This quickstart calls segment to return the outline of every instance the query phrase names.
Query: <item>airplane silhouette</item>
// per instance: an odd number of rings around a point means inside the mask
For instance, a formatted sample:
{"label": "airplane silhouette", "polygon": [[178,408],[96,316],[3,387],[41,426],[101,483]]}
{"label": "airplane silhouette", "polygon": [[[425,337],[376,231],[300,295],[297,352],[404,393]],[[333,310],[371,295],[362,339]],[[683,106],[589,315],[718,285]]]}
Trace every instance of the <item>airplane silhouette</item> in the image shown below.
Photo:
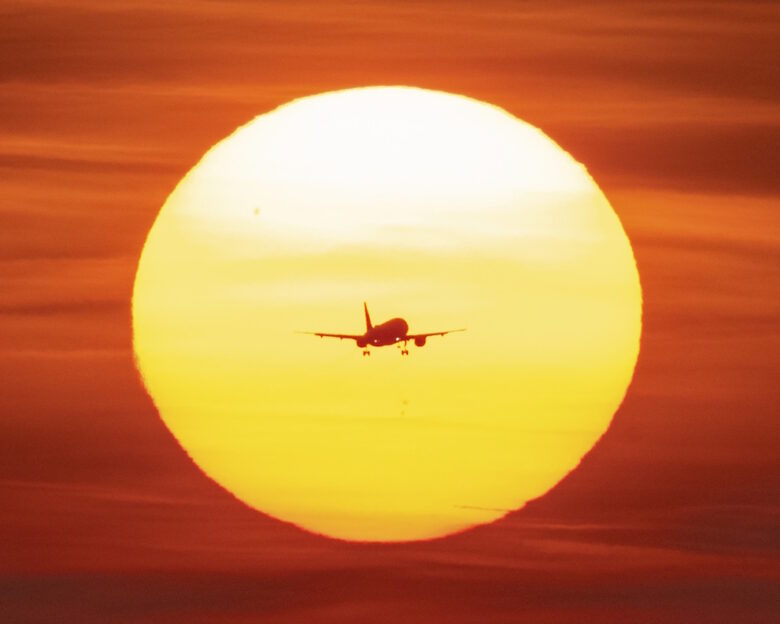
{"label": "airplane silhouette", "polygon": [[431,336],[441,336],[451,333],[465,331],[465,328],[443,331],[415,334],[408,334],[409,324],[402,318],[394,318],[376,326],[372,325],[366,302],[364,302],[366,329],[365,334],[342,334],[318,332],[299,332],[317,336],[321,338],[326,337],[354,340],[359,348],[363,349],[363,356],[370,355],[369,346],[379,347],[403,343],[401,355],[408,355],[407,342],[412,340],[416,346],[423,347],[426,343],[427,338]]}

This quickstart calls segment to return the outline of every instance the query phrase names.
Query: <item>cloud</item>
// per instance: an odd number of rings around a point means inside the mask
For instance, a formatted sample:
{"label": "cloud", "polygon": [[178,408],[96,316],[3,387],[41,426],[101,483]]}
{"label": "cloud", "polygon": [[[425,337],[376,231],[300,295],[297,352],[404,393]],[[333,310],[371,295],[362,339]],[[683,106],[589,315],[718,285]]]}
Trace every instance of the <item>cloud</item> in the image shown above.
{"label": "cloud", "polygon": [[[242,122],[294,97],[323,90],[373,83],[406,83],[458,91],[495,102],[547,130],[603,181],[626,187],[778,193],[772,155],[778,139],[780,116],[773,104],[780,88],[773,51],[778,10],[769,3],[713,4],[690,2],[648,7],[641,3],[582,5],[561,1],[544,10],[506,2],[480,6],[455,2],[444,15],[437,4],[363,3],[357,12],[351,3],[330,3],[326,9],[309,3],[288,3],[283,13],[265,4],[235,2],[215,8],[211,3],[156,5],[145,2],[112,3],[110,7],[85,3],[37,2],[33,11],[27,3],[11,4],[5,9],[11,35],[0,42],[0,79],[5,85],[0,102],[0,132],[40,143],[36,153],[6,147],[0,155],[0,168],[15,176],[92,179],[94,183],[159,184],[164,194],[210,145]],[[60,146],[81,144],[99,140],[104,151],[76,149],[67,154]],[[179,153],[143,153],[148,145],[178,146]]]}
{"label": "cloud", "polygon": [[[344,566],[339,557],[328,557],[315,568],[299,567],[298,563],[230,572],[208,571],[170,571],[121,574],[94,572],[66,575],[27,576],[2,580],[0,590],[8,616],[24,620],[78,619],[83,622],[104,621],[107,616],[127,622],[155,621],[182,622],[204,617],[233,621],[297,622],[305,619],[321,622],[396,621],[427,622],[436,617],[457,623],[494,622],[515,622],[520,618],[541,622],[580,622],[585,615],[591,621],[686,621],[690,618],[725,622],[741,616],[747,603],[755,619],[770,618],[776,607],[771,576],[751,566],[734,575],[729,558],[705,557],[656,550],[657,563],[646,567],[625,565],[631,557],[646,562],[653,549],[635,549],[629,553],[617,549],[579,548],[575,542],[544,544],[549,563],[537,570],[520,563],[511,566],[483,564],[460,565],[455,562],[437,562],[435,557],[417,557],[400,566],[395,560],[376,560],[369,554],[353,555],[350,566]],[[570,549],[580,550],[579,569],[559,564],[560,555]],[[701,565],[708,567],[707,575],[701,575]]]}

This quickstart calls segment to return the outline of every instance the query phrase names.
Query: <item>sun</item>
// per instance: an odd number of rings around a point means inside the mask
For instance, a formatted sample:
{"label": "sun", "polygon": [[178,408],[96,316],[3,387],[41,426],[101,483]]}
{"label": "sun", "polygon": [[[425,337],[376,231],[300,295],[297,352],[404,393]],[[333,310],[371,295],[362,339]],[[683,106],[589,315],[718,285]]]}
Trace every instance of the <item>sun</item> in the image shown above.
{"label": "sun", "polygon": [[[138,368],[165,424],[201,470],[251,507],[314,532],[347,540],[404,541],[439,537],[496,519],[546,492],[573,468],[606,430],[629,385],[638,355],[641,326],[641,289],[630,243],[607,199],[584,168],[541,131],[494,106],[458,95],[407,87],[372,87],[332,92],[299,99],[254,119],[214,146],[180,182],[162,208],[148,236],[139,263],[133,295],[133,339]],[[469,331],[415,348],[407,358],[390,346],[365,359],[353,341],[328,341],[295,333],[308,330],[354,333],[363,327],[363,300],[376,320],[401,315],[416,332],[465,326]]]}

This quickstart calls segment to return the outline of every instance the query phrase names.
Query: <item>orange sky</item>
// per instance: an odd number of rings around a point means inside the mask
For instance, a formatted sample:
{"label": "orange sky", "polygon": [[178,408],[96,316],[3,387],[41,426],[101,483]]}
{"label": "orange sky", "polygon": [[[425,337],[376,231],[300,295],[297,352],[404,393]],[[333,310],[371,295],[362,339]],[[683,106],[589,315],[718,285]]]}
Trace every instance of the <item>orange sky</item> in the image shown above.
{"label": "orange sky", "polygon": [[[3,2],[0,12],[0,482],[0,601],[12,620],[35,621],[187,621],[204,614],[222,621],[408,621],[413,622],[768,621],[777,611],[779,500],[778,341],[780,78],[780,10],[771,2],[596,3],[432,2],[173,3],[161,10],[154,2],[63,2]],[[644,291],[644,334],[635,380],[610,430],[576,471],[547,496],[499,522],[447,540],[404,546],[350,546],[310,536],[250,511],[197,471],[164,428],[137,378],[131,352],[130,299],[135,268],[146,234],[168,193],[208,147],[253,116],[301,95],[359,85],[400,83],[453,91],[497,104],[546,132],[590,170],[614,206],[634,246]]]}

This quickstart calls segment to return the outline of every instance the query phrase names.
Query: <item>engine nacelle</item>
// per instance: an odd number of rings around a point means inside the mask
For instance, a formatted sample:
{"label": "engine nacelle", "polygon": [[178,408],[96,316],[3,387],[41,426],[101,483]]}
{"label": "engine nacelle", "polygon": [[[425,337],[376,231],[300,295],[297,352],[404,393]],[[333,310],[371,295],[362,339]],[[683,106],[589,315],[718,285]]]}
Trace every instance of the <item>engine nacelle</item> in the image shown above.
{"label": "engine nacelle", "polygon": [[424,336],[420,337],[416,337],[414,340],[415,345],[418,347],[423,347],[426,343],[426,338],[427,337]]}
{"label": "engine nacelle", "polygon": [[367,345],[367,340],[364,338],[358,338],[356,341],[357,347],[361,348],[365,348]]}

